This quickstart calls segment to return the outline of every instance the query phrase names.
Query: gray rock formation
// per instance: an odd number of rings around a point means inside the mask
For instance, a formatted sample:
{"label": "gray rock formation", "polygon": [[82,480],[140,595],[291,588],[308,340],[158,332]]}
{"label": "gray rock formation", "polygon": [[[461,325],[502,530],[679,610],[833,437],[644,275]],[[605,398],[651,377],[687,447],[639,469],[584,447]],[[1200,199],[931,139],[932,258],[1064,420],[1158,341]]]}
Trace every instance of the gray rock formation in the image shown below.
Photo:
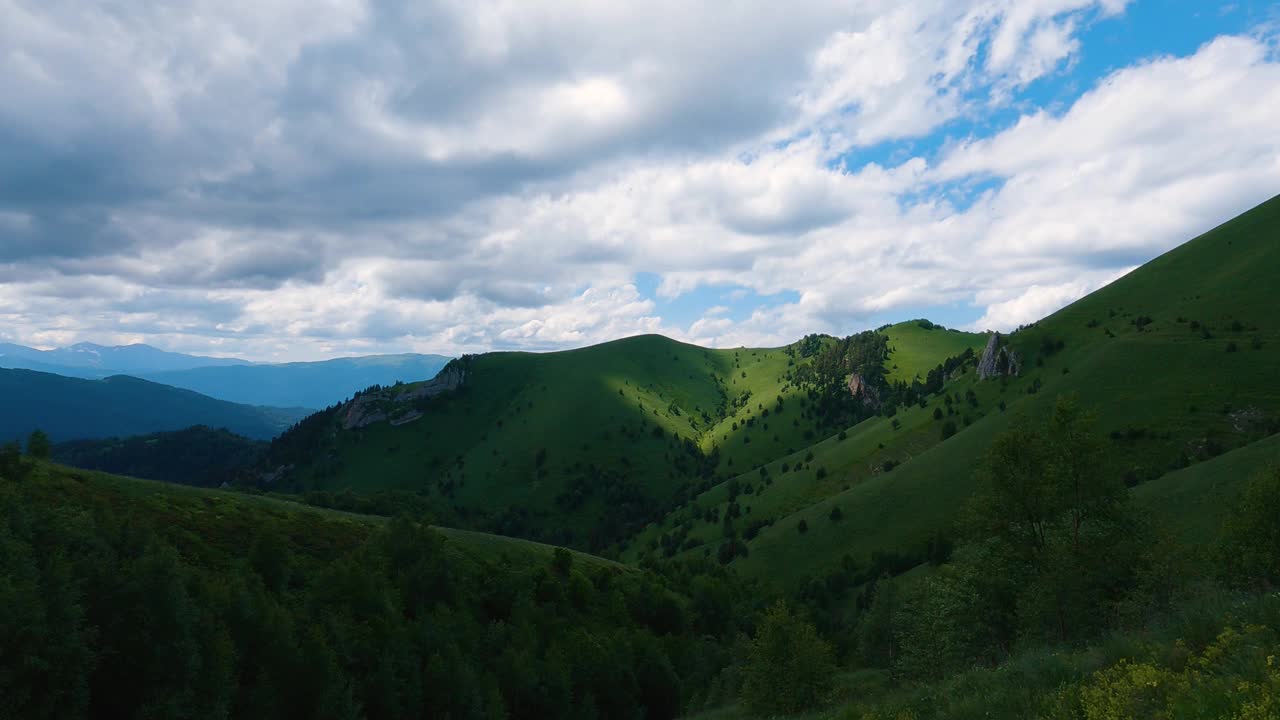
{"label": "gray rock formation", "polygon": [[421,399],[434,397],[457,389],[462,385],[465,379],[465,371],[459,363],[451,362],[431,380],[403,394],[404,399],[411,401]]}
{"label": "gray rock formation", "polygon": [[416,401],[431,398],[456,390],[465,382],[466,372],[460,363],[455,361],[446,366],[434,379],[407,389],[399,386],[386,388],[378,392],[364,394],[347,403],[343,411],[343,428],[348,430],[361,428],[390,419],[397,425],[406,424],[422,417],[411,407]]}
{"label": "gray rock formation", "polygon": [[852,396],[856,399],[860,399],[864,406],[874,409],[879,409],[881,405],[881,399],[877,390],[858,373],[853,373],[850,378],[847,386]]}
{"label": "gray rock formation", "polygon": [[1003,376],[1016,376],[1020,374],[1021,366],[1021,359],[1017,352],[1003,343],[999,333],[993,333],[990,337],[978,363],[977,372],[979,379],[985,379]]}

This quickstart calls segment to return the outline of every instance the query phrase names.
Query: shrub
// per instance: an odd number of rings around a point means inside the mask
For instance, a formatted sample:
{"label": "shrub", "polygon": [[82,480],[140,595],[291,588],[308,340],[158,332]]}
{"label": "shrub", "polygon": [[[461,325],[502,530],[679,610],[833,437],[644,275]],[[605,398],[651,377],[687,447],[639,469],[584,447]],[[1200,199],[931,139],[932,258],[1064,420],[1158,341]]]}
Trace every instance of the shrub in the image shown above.
{"label": "shrub", "polygon": [[571,552],[564,548],[556,548],[553,552],[552,567],[555,572],[562,577],[569,577],[573,564],[573,556]]}
{"label": "shrub", "polygon": [[957,431],[956,422],[948,420],[941,428],[941,439],[945,440],[955,435]]}
{"label": "shrub", "polygon": [[17,442],[9,442],[0,447],[0,477],[13,481],[21,480],[26,474],[26,466],[22,458],[21,449]]}
{"label": "shrub", "polygon": [[801,519],[797,527],[798,531],[802,534],[808,533],[808,528],[807,522],[803,519]]}
{"label": "shrub", "polygon": [[1254,476],[1233,509],[1228,515],[1219,548],[1222,564],[1232,579],[1247,585],[1265,588],[1280,584],[1280,527],[1274,520],[1280,516],[1280,467],[1273,467]]}
{"label": "shrub", "polygon": [[33,458],[42,459],[47,459],[50,457],[51,445],[48,435],[41,430],[37,429],[30,433],[27,442],[27,454]]}
{"label": "shrub", "polygon": [[767,611],[750,643],[744,674],[742,700],[749,710],[760,715],[794,714],[818,706],[829,697],[836,668],[832,647],[819,636],[814,626],[792,613],[784,603],[780,602]]}

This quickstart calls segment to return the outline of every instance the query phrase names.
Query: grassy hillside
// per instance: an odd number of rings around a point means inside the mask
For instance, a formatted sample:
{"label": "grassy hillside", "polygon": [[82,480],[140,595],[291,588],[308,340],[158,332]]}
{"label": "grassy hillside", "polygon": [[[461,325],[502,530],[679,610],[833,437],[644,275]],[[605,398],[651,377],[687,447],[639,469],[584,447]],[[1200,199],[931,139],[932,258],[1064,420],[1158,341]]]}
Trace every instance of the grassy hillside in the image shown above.
{"label": "grassy hillside", "polygon": [[[374,531],[387,523],[387,517],[349,513],[321,508],[285,499],[126,476],[42,462],[24,482],[24,491],[31,502],[53,504],[68,510],[110,508],[113,513],[142,516],[166,529],[169,538],[189,557],[199,557],[209,564],[222,565],[241,552],[250,538],[267,528],[283,533],[295,549],[327,557],[358,546]],[[549,561],[556,547],[517,538],[436,526],[435,530],[452,541],[452,547],[476,559],[490,560]],[[626,569],[616,563],[581,552],[569,551],[586,565]]]}
{"label": "grassy hillside", "polygon": [[[282,438],[271,450],[271,465],[292,468],[283,486],[292,491],[352,489],[358,491],[430,488],[453,503],[477,527],[596,549],[623,540],[682,501],[722,479],[813,443],[824,435],[821,422],[794,381],[794,371],[809,361],[796,348],[709,350],[657,336],[642,336],[573,351],[541,354],[494,353],[467,358],[464,387],[431,400],[395,406],[394,397],[411,395],[418,385],[386,391],[392,420],[347,429],[348,405],[313,418],[306,429]],[[932,352],[950,352],[953,343],[921,341],[949,331],[926,331],[914,325],[909,330],[894,326],[886,331],[907,368],[924,367]]]}
{"label": "grassy hillside", "polygon": [[[994,436],[1030,417],[1042,417],[1058,395],[1073,394],[1098,414],[1098,427],[1109,437],[1108,469],[1136,486],[1275,432],[1280,408],[1280,327],[1269,308],[1275,307],[1269,284],[1280,275],[1280,199],[1275,199],[1161,257],[1012,337],[1009,343],[1022,354],[1025,366],[1019,378],[979,382],[972,370],[947,385],[944,395],[929,400],[929,407],[899,412],[895,431],[889,418],[875,418],[849,430],[846,441],[829,439],[791,457],[789,475],[768,468],[774,482],[737,502],[752,509],[747,517],[774,521],[748,543],[750,555],[735,562],[744,572],[788,584],[837,568],[845,556],[864,564],[876,553],[922,554],[931,536],[947,529],[973,488],[975,469]],[[723,486],[708,492],[696,505],[728,510],[728,494]],[[669,533],[695,513],[677,511],[664,526]],[[955,420],[957,433],[943,442],[941,426]],[[943,420],[933,420],[933,409],[944,409]],[[840,521],[829,519],[838,506]]]}
{"label": "grassy hillside", "polygon": [[[465,386],[429,402],[420,418],[404,424],[381,422],[357,429],[343,429],[342,409],[321,416],[322,453],[301,452],[301,460],[318,454],[321,460],[300,465],[289,478],[291,489],[353,489],[360,491],[429,487],[485,519],[480,524],[509,533],[584,544],[596,518],[609,514],[646,514],[717,469],[703,454],[701,442],[732,411],[731,404],[749,382],[764,374],[753,372],[751,380],[729,375],[737,370],[733,353],[709,351],[648,335],[570,352],[546,354],[494,353],[473,358],[468,362]],[[536,532],[552,515],[570,519],[554,536]],[[294,461],[287,436],[273,450],[273,458]]]}
{"label": "grassy hillside", "polygon": [[965,332],[942,327],[923,319],[889,325],[880,330],[890,337],[891,351],[887,375],[891,381],[910,382],[914,379],[921,378],[936,366],[941,359],[960,355],[969,347],[976,352],[982,350],[987,340],[987,334]]}
{"label": "grassy hillside", "polygon": [[1176,536],[1189,543],[1202,544],[1212,539],[1221,528],[1227,513],[1237,500],[1250,477],[1261,469],[1280,466],[1280,433],[1184,469],[1172,472],[1135,488],[1134,495],[1140,504],[1151,511]]}
{"label": "grassy hillside", "polygon": [[226,429],[249,438],[266,439],[273,437],[306,415],[307,411],[297,408],[279,408],[242,405],[214,399],[189,391],[125,376],[116,376],[98,380],[87,380],[25,370],[0,370],[0,395],[5,398],[5,411],[0,417],[0,440],[18,439],[36,429],[43,429],[56,442],[89,438],[121,437],[182,429],[197,425]]}

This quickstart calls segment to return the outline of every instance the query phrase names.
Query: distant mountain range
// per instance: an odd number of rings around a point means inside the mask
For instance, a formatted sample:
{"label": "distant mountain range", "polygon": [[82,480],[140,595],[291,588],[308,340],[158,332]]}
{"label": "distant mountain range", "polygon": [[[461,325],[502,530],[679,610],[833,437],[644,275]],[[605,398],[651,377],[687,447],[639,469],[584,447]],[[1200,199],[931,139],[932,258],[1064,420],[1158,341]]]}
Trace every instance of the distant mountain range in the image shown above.
{"label": "distant mountain range", "polygon": [[451,358],[437,355],[406,354],[343,358],[325,361],[278,364],[259,364],[240,359],[207,357],[168,352],[143,344],[112,347],[86,343],[45,351],[19,345],[0,343],[0,368],[23,369],[87,379],[98,379],[118,375],[127,375],[201,393],[210,397],[237,403],[318,409],[337,403],[372,385],[391,385],[399,381],[411,382],[431,379]]}
{"label": "distant mountain range", "polygon": [[333,359],[327,361],[264,365],[217,366],[141,374],[146,379],[196,391],[217,398],[242,403],[322,409],[351,397],[356,392],[374,385],[392,385],[399,381],[412,382],[432,379],[450,359],[444,356],[406,354]]}
{"label": "distant mountain range", "polygon": [[37,370],[79,377],[104,377],[115,374],[132,374],[184,370],[203,367],[218,366],[250,365],[246,360],[197,356],[164,351],[145,344],[107,347],[91,343],[80,343],[67,347],[44,351],[16,344],[0,343],[0,367]]}
{"label": "distant mountain range", "polygon": [[114,376],[102,379],[84,379],[34,371],[0,369],[0,397],[5,411],[0,414],[0,442],[21,438],[35,429],[43,429],[56,442],[78,439],[121,437],[188,428],[195,425],[226,429],[249,438],[263,440],[270,439],[310,413],[308,409],[252,406],[215,399],[190,391],[127,376]]}

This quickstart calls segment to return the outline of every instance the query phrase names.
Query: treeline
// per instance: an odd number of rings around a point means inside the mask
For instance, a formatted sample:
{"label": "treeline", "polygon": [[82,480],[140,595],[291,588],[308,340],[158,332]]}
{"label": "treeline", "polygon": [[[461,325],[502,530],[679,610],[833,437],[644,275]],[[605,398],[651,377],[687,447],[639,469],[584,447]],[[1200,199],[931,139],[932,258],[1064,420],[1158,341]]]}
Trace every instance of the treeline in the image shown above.
{"label": "treeline", "polygon": [[731,643],[754,615],[753,598],[730,576],[710,563],[669,566],[660,572],[629,569],[585,556],[512,543],[510,551],[472,549],[406,517],[378,525],[300,509],[285,513],[266,500],[215,494],[151,493],[143,500],[92,478],[23,459],[22,471],[0,481],[0,717],[63,717],[534,718],[580,717],[669,718],[701,702],[731,657]]}
{"label": "treeline", "polygon": [[71,441],[54,445],[51,456],[58,462],[81,468],[181,484],[208,487],[240,481],[259,462],[267,447],[267,443],[246,438],[224,429],[215,429],[205,426],[196,426],[182,430],[122,438]]}
{"label": "treeline", "polygon": [[[801,357],[813,357],[811,363],[797,367],[790,375],[797,386],[803,388],[812,404],[812,414],[821,427],[831,429],[848,427],[876,415],[891,417],[901,408],[918,404],[925,407],[929,397],[940,393],[947,380],[955,373],[976,365],[977,360],[973,348],[966,348],[961,354],[948,358],[929,371],[923,381],[919,379],[892,382],[888,379],[886,365],[890,353],[888,336],[876,331],[866,331],[839,340],[816,335],[808,336],[794,346]],[[860,388],[856,397],[849,384],[852,376],[859,378]]]}

